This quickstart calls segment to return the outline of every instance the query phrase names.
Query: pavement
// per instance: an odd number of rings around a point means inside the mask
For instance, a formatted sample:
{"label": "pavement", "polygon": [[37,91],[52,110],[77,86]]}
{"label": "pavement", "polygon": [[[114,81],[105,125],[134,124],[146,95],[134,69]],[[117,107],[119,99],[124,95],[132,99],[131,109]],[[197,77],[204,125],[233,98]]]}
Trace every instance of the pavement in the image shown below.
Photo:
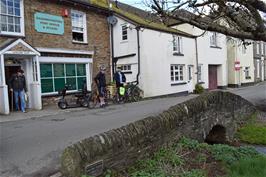
{"label": "pavement", "polygon": [[[87,109],[72,109],[67,112],[58,111],[54,110],[46,114],[42,111],[33,113],[29,112],[26,114],[17,113],[10,115],[12,120],[18,118],[22,120],[4,122],[0,123],[0,144],[0,159],[1,163],[0,172],[0,177],[37,177],[48,176],[58,170],[60,155],[64,148],[78,141],[88,137],[111,129],[120,127],[134,121],[153,115],[155,115],[172,106],[190,99],[196,97],[196,95],[190,95],[186,96],[154,99],[129,104],[112,105],[102,109],[89,110]],[[18,117],[21,114],[24,116],[28,114],[34,116],[30,118],[23,119]]]}
{"label": "pavement", "polygon": [[[107,108],[90,110],[82,108],[75,109],[61,110],[54,107],[40,111],[31,111],[25,114],[19,113],[14,113],[9,116],[0,116],[1,123],[0,124],[0,177],[45,177],[49,176],[57,171],[59,167],[60,155],[64,148],[80,140],[111,129],[120,127],[134,121],[144,118],[148,116],[155,115],[172,106],[190,99],[196,97],[196,95],[189,95],[187,96],[162,98],[147,100],[135,103],[108,106]],[[266,107],[266,82],[257,85],[243,88],[233,89],[228,89],[228,91],[238,94],[252,102],[252,103],[261,107]]]}

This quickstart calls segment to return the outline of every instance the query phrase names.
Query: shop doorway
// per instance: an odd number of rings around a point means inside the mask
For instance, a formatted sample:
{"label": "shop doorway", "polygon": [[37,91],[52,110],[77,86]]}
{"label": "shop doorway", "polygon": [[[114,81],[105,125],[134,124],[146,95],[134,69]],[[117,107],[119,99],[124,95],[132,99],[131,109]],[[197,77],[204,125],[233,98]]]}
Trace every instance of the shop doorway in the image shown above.
{"label": "shop doorway", "polygon": [[11,111],[14,111],[15,105],[14,97],[13,96],[13,92],[11,92],[9,86],[9,82],[13,74],[14,75],[20,68],[21,70],[21,66],[18,64],[12,64],[10,65],[6,65],[5,68],[5,76],[6,82],[8,86],[8,93],[9,107]]}

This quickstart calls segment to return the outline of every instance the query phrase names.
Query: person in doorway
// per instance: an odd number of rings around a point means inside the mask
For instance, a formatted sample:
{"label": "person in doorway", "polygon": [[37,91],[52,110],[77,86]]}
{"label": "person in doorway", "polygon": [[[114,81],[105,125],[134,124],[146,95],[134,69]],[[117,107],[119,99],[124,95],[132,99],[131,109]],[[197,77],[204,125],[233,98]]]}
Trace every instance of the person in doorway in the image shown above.
{"label": "person in doorway", "polygon": [[94,79],[95,82],[97,86],[99,95],[100,103],[100,107],[104,107],[106,105],[104,97],[105,95],[106,84],[105,69],[106,68],[102,67],[101,66],[100,71],[96,76]]}
{"label": "person in doorway", "polygon": [[119,96],[119,101],[121,97],[122,96],[120,92],[120,87],[124,87],[124,83],[126,83],[126,79],[125,74],[121,71],[122,69],[122,67],[118,67],[115,74],[114,75],[114,79],[116,83],[117,92]]}
{"label": "person in doorway", "polygon": [[25,92],[27,92],[26,84],[26,80],[24,75],[24,71],[21,69],[19,69],[16,74],[12,75],[11,80],[10,78],[9,85],[10,91],[12,91],[14,95],[16,111],[18,111],[19,109],[19,98],[20,100],[20,109],[21,111],[25,113],[26,112],[25,108],[26,104],[25,103]]}

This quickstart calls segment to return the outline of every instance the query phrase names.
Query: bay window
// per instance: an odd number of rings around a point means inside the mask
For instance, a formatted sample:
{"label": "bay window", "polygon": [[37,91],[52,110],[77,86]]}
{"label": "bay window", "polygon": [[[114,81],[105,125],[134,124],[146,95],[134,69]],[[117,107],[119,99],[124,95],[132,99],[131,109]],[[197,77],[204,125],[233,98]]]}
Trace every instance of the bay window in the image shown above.
{"label": "bay window", "polygon": [[0,34],[9,35],[24,35],[24,15],[23,4],[23,0],[0,0]]}

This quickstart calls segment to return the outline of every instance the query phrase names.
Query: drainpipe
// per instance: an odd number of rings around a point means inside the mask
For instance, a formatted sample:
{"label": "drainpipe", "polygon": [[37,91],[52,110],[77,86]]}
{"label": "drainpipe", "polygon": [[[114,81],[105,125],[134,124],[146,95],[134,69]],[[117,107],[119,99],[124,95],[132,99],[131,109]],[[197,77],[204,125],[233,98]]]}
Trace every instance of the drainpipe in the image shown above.
{"label": "drainpipe", "polygon": [[113,80],[113,77],[112,76],[113,76],[115,72],[115,68],[116,64],[114,57],[114,37],[113,30],[113,26],[111,23],[110,27],[111,25],[111,31],[110,29],[111,33],[111,50],[112,60],[111,58],[112,62],[112,72],[111,80]]}
{"label": "drainpipe", "polygon": [[197,85],[199,82],[199,74],[198,70],[199,66],[198,59],[198,49],[197,38],[196,36],[195,41],[196,55],[196,59],[197,73]]}
{"label": "drainpipe", "polygon": [[138,72],[136,78],[137,76],[136,80],[137,78],[136,82],[137,80],[137,86],[139,83],[140,69],[140,39],[139,35],[140,27],[136,27],[137,35],[137,40],[138,54]]}

